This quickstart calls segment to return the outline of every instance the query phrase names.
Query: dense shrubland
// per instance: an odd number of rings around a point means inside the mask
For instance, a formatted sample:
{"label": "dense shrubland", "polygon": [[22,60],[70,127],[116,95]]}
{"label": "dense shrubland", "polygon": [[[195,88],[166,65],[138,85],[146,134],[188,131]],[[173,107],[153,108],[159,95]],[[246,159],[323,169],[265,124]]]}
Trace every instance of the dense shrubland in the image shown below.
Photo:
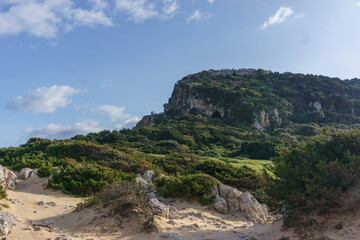
{"label": "dense shrubland", "polygon": [[302,142],[293,148],[285,147],[281,149],[278,156],[273,159],[276,168],[275,172],[279,177],[269,189],[269,194],[272,198],[272,203],[280,209],[286,209],[285,214],[285,225],[290,226],[294,226],[300,222],[307,214],[315,212],[319,214],[323,214],[328,213],[342,207],[346,191],[353,186],[359,186],[360,180],[360,130],[349,130],[347,131],[330,131]]}

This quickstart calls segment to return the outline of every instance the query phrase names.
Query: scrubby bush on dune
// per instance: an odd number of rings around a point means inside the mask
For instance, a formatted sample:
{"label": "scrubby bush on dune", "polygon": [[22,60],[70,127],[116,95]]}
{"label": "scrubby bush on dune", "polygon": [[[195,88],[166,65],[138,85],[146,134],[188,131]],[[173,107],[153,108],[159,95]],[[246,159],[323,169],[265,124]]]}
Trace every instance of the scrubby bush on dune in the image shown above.
{"label": "scrubby bush on dune", "polygon": [[148,192],[142,187],[133,182],[127,181],[121,181],[105,187],[102,191],[88,199],[85,203],[78,205],[77,209],[88,207],[98,204],[102,205],[104,209],[102,211],[103,215],[107,216],[112,216],[119,220],[119,223],[122,224],[124,220],[132,215],[136,215],[138,221],[143,221],[144,230],[155,230],[154,218],[154,214],[150,205],[149,204],[150,197]]}
{"label": "scrubby bush on dune", "polygon": [[279,156],[273,159],[276,166],[276,172],[280,179],[276,181],[270,189],[269,193],[272,197],[273,203],[281,202],[280,208],[286,208],[284,225],[293,226],[297,224],[303,215],[312,212],[316,212],[320,214],[328,213],[333,209],[341,207],[345,192],[352,186],[360,183],[360,130],[349,130],[344,132],[340,132],[326,133],[301,143],[295,148],[284,148],[280,151]]}

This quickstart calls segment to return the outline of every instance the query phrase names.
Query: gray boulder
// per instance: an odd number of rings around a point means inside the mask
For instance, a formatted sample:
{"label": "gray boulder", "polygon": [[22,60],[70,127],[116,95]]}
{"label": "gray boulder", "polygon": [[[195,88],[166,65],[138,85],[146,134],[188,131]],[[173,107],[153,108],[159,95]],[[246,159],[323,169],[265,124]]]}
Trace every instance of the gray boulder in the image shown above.
{"label": "gray boulder", "polygon": [[4,187],[10,187],[15,188],[17,176],[14,172],[8,169],[7,168],[0,165],[0,184]]}
{"label": "gray boulder", "polygon": [[28,179],[28,178],[36,175],[37,174],[36,170],[35,170],[28,168],[23,168],[18,175],[18,178],[24,180]]}
{"label": "gray boulder", "polygon": [[263,223],[266,221],[273,221],[274,219],[268,212],[267,206],[261,204],[248,192],[243,193],[235,188],[222,184],[217,184],[219,185],[212,190],[211,196],[215,196],[214,203],[215,210],[221,213],[227,214],[228,213],[232,213],[232,214],[241,212],[245,214],[246,218],[250,221],[256,224]]}
{"label": "gray boulder", "polygon": [[17,217],[14,215],[8,212],[4,211],[0,211],[0,235],[5,236],[3,235],[8,235],[11,231],[12,227],[17,225],[18,221],[19,221]]}
{"label": "gray boulder", "polygon": [[153,179],[155,176],[155,172],[152,170],[147,170],[143,175],[143,179],[149,183],[151,183]]}
{"label": "gray boulder", "polygon": [[226,214],[227,214],[229,210],[228,209],[228,205],[225,199],[221,197],[218,195],[216,195],[214,206],[215,210],[221,213]]}

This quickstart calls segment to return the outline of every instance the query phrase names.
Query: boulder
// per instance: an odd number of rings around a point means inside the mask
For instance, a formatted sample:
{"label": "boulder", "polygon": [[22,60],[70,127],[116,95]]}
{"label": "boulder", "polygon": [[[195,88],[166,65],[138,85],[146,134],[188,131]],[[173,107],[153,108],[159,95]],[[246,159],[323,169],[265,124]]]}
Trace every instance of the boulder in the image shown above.
{"label": "boulder", "polygon": [[24,180],[28,179],[28,178],[33,176],[36,175],[36,170],[35,170],[28,168],[23,168],[18,175],[18,178]]}
{"label": "boulder", "polygon": [[243,193],[235,188],[222,184],[217,184],[219,185],[212,190],[211,196],[215,196],[214,203],[215,210],[221,213],[225,214],[230,213],[235,214],[233,213],[243,212],[248,220],[256,224],[274,220],[274,218],[268,213],[268,209],[266,205],[262,205],[248,192]]}
{"label": "boulder", "polygon": [[244,192],[246,193],[241,194],[240,199],[239,197],[240,208],[244,213],[245,211],[245,216],[251,221],[255,223],[264,223],[264,221],[266,221],[270,220],[270,215],[269,217],[268,209],[266,205],[262,205],[248,192]]}
{"label": "boulder", "polygon": [[165,205],[165,204],[160,202],[157,198],[154,198],[150,199],[149,203],[152,209],[155,214],[160,215],[166,218],[169,218],[170,212],[169,206]]}
{"label": "boulder", "polygon": [[4,211],[0,211],[0,235],[5,236],[3,235],[8,235],[11,231],[12,227],[17,225],[18,219],[16,216],[8,212]]}
{"label": "boulder", "polygon": [[216,211],[221,212],[219,213],[227,214],[228,212],[228,205],[226,200],[218,195],[217,195],[215,199],[214,206]]}
{"label": "boulder", "polygon": [[137,175],[136,180],[137,184],[138,184],[146,190],[150,190],[151,188],[151,187],[150,183],[145,180],[139,173],[138,176]]}
{"label": "boulder", "polygon": [[0,184],[4,187],[10,187],[15,188],[15,187],[17,176],[15,173],[5,167],[4,167],[0,165]]}
{"label": "boulder", "polygon": [[152,170],[147,170],[143,175],[143,179],[149,183],[151,183],[153,179],[155,176],[155,172]]}

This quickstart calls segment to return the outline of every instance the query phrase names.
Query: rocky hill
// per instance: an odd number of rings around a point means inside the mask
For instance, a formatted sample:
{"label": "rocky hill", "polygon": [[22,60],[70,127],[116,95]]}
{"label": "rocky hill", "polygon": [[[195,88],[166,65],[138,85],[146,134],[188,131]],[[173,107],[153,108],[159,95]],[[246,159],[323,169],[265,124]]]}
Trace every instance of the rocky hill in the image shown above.
{"label": "rocky hill", "polygon": [[344,80],[322,76],[272,72],[259,69],[242,69],[236,70],[226,69],[224,70],[211,70],[189,75],[176,83],[169,101],[165,104],[163,113],[146,116],[137,124],[138,128],[152,125],[177,116],[200,115],[235,126],[251,126],[262,131],[294,123],[304,124],[308,123],[327,124],[355,124],[360,122],[360,79]]}

